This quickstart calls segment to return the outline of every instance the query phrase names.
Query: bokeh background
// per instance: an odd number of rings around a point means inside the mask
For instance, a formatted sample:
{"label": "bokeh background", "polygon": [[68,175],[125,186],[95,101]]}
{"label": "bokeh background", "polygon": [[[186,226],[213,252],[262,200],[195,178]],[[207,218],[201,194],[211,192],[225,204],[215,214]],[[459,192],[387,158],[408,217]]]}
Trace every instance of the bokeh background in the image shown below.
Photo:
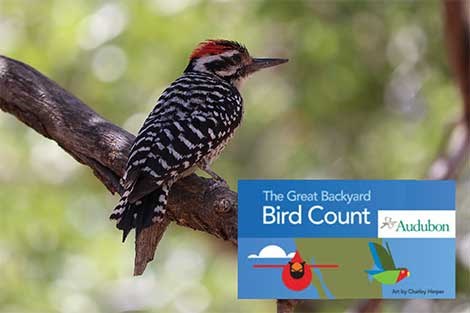
{"label": "bokeh background", "polygon": [[[243,90],[246,106],[244,124],[214,168],[234,189],[239,178],[368,178],[372,179],[423,178],[438,151],[446,127],[459,116],[461,100],[447,60],[440,1],[271,1],[142,0],[130,1],[0,0],[0,53],[28,63],[76,95],[107,119],[135,133],[165,87],[183,72],[191,51],[198,42],[208,38],[224,38],[241,41],[256,56],[288,57],[291,61],[286,65],[257,74],[246,83]],[[78,164],[54,143],[42,137],[6,113],[0,112],[0,312],[159,312],[275,312],[274,301],[237,301],[236,250],[230,245],[198,232],[172,225],[159,246],[157,258],[142,277],[132,279],[133,257],[133,240],[120,244],[121,235],[107,218],[118,198],[109,194],[87,168]],[[458,182],[458,283],[459,301],[397,301],[384,303],[383,312],[442,312],[469,312],[470,277],[470,166],[467,162]],[[334,301],[306,304],[298,310],[314,309],[318,312],[341,312],[355,307],[356,301]]]}

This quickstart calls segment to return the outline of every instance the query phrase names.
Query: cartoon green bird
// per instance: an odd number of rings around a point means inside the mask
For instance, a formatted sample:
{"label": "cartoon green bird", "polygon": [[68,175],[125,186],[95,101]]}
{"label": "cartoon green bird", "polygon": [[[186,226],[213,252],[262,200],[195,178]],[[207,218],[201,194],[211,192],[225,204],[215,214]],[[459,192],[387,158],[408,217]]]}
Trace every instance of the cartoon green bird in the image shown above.
{"label": "cartoon green bird", "polygon": [[374,260],[375,266],[378,269],[365,270],[365,272],[369,274],[369,278],[374,279],[380,283],[385,284],[393,285],[406,278],[410,276],[410,273],[407,268],[396,268],[388,243],[386,243],[386,249],[381,245],[377,243],[369,242],[370,251]]}

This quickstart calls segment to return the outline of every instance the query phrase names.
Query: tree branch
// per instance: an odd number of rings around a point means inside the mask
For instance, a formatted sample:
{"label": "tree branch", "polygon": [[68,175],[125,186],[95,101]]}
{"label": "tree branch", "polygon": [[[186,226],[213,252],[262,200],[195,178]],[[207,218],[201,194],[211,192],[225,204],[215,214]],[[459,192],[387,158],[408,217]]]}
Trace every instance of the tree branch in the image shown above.
{"label": "tree branch", "polygon": [[470,14],[470,0],[443,0],[443,14],[445,29],[445,35],[447,46],[447,53],[451,67],[455,77],[462,99],[462,116],[460,120],[443,139],[443,149],[432,165],[427,176],[432,179],[449,179],[456,178],[460,166],[468,156],[470,149]]}
{"label": "tree branch", "polygon": [[[44,136],[53,140],[79,162],[90,167],[94,173],[112,193],[121,193],[119,181],[123,174],[130,149],[135,137],[128,132],[106,120],[77,98],[31,67],[21,62],[0,55],[0,109],[15,116],[21,121]],[[138,275],[142,274],[148,262],[152,260],[157,246],[169,222],[173,221],[180,225],[211,234],[219,238],[237,244],[237,193],[225,188],[211,190],[214,180],[199,177],[194,174],[177,182],[170,193],[167,209],[168,220],[163,225],[150,227],[136,239],[136,253],[134,274]]]}
{"label": "tree branch", "polygon": [[445,32],[445,36],[447,47],[447,54],[450,66],[453,72],[463,100],[463,118],[466,124],[470,125],[470,0],[443,0],[443,9]]}

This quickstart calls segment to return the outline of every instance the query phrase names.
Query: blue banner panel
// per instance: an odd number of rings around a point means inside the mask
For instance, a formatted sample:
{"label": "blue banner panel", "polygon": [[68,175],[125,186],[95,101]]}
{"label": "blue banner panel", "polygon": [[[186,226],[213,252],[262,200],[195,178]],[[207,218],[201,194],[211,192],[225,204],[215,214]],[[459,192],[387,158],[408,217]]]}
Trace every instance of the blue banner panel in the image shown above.
{"label": "blue banner panel", "polygon": [[239,237],[377,237],[377,215],[379,210],[455,210],[455,183],[451,181],[425,181],[403,180],[390,181],[374,180],[370,181],[364,180],[355,181],[346,180],[240,180],[238,184],[239,200]]}
{"label": "blue banner panel", "polygon": [[455,298],[455,185],[454,181],[375,180],[243,180],[238,184],[239,200],[239,249],[238,260],[239,285],[238,298],[313,299],[384,298]]}

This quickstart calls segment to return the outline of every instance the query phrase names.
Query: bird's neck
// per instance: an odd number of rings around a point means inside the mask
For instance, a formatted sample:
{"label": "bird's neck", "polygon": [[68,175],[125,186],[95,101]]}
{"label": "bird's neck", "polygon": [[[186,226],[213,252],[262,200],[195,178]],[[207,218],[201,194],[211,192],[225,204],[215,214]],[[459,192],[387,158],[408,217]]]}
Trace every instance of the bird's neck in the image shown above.
{"label": "bird's neck", "polygon": [[207,75],[208,77],[217,79],[222,81],[228,84],[234,89],[240,92],[241,82],[242,84],[243,79],[240,79],[234,80],[229,77],[225,77],[218,75],[213,72],[209,71],[199,71],[186,68],[187,69],[183,72],[186,74],[187,73],[197,73]]}

